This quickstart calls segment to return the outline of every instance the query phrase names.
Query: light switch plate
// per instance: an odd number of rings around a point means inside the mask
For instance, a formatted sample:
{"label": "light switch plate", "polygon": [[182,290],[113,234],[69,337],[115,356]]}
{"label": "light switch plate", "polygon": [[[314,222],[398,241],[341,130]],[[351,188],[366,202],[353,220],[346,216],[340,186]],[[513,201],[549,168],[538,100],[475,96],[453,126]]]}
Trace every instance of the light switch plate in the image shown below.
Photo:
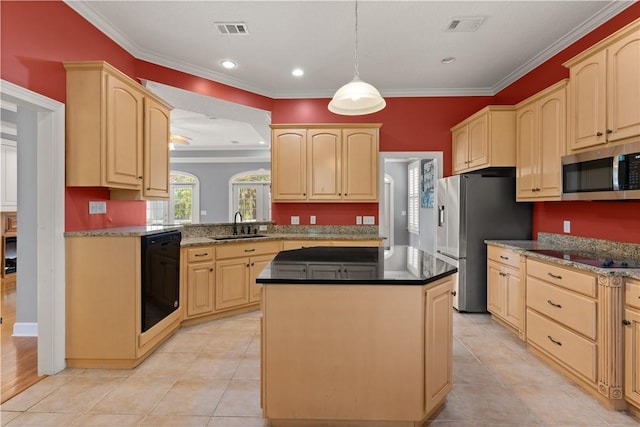
{"label": "light switch plate", "polygon": [[364,216],[363,219],[363,223],[366,225],[374,225],[375,223],[375,217],[373,216]]}
{"label": "light switch plate", "polygon": [[357,225],[361,225],[362,223],[362,216],[356,216],[356,223]]}
{"label": "light switch plate", "polygon": [[316,217],[315,215],[311,215],[310,218],[310,224],[316,224]]}
{"label": "light switch plate", "polygon": [[563,223],[563,229],[564,233],[570,233],[570,221],[566,220]]}
{"label": "light switch plate", "polygon": [[89,201],[89,214],[106,214],[106,201]]}
{"label": "light switch plate", "polygon": [[206,216],[207,215],[207,211],[205,210],[201,210],[200,213],[200,215]]}
{"label": "light switch plate", "polygon": [[300,217],[298,216],[291,216],[291,224],[294,225],[299,225],[300,223]]}
{"label": "light switch plate", "polygon": [[268,225],[259,225],[259,231],[266,231],[268,227],[266,226]]}

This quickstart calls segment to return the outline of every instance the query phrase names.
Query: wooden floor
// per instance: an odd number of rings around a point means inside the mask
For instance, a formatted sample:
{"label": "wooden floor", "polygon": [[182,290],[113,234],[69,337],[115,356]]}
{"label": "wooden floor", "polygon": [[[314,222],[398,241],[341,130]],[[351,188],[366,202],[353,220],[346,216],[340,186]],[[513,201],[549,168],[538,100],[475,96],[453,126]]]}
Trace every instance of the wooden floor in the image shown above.
{"label": "wooden floor", "polygon": [[16,316],[15,312],[16,302],[16,288],[13,286],[8,289],[3,288],[1,292],[2,322],[0,334],[0,356],[1,360],[0,371],[1,382],[0,403],[4,402],[44,378],[37,375],[37,337],[13,337],[12,333]]}

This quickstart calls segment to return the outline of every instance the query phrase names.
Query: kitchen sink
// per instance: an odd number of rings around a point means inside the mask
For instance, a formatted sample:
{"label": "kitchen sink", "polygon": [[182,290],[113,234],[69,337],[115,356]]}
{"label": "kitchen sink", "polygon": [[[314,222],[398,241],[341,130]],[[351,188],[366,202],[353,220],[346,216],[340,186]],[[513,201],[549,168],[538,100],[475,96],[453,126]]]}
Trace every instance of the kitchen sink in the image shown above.
{"label": "kitchen sink", "polygon": [[241,234],[239,235],[223,236],[217,237],[213,237],[214,240],[227,240],[246,239],[251,239],[268,237],[269,236],[258,234]]}

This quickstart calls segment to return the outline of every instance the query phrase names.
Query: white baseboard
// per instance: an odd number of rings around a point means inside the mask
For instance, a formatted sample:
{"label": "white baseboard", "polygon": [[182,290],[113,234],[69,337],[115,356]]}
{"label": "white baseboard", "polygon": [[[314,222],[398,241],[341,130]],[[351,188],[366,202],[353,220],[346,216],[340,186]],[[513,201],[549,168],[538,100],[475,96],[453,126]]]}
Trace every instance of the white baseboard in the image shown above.
{"label": "white baseboard", "polygon": [[15,322],[13,329],[13,335],[11,336],[18,337],[38,337],[38,326],[37,322]]}

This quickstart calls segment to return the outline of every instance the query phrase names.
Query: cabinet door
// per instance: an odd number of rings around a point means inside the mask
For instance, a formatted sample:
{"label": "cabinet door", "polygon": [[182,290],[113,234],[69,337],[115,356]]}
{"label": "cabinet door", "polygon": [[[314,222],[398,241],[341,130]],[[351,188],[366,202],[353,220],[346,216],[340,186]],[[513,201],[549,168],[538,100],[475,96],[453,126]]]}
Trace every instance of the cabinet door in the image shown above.
{"label": "cabinet door", "polygon": [[218,310],[230,308],[246,304],[249,302],[249,294],[250,262],[249,257],[216,262],[215,309]]}
{"label": "cabinet door", "polygon": [[309,130],[307,134],[308,145],[307,146],[309,161],[309,188],[308,195],[310,200],[340,200],[342,197],[342,172],[341,167],[342,155],[341,151],[342,147],[342,138],[340,129],[324,129],[320,130]]}
{"label": "cabinet door", "polygon": [[107,110],[106,145],[106,177],[107,185],[117,188],[140,189],[142,185],[142,174],[143,94],[133,87],[108,74],[106,78],[107,90],[107,99],[106,106]]}
{"label": "cabinet door", "polygon": [[624,328],[625,342],[624,346],[625,348],[624,360],[625,370],[625,382],[624,380],[625,398],[640,408],[640,311],[627,309],[625,311],[625,320],[630,324],[626,324]]}
{"label": "cabinet door", "polygon": [[169,116],[169,111],[160,103],[152,99],[147,97],[144,102],[145,107],[144,122],[145,129],[144,138],[144,164],[143,187],[143,196],[146,198],[169,198],[169,140],[170,134],[169,125],[170,121]]}
{"label": "cabinet door", "polygon": [[487,268],[487,303],[488,311],[497,316],[504,317],[504,289],[502,265],[492,261],[488,261]]}
{"label": "cabinet door", "polygon": [[538,100],[538,119],[539,135],[537,139],[538,151],[538,164],[535,170],[538,177],[536,188],[536,197],[548,200],[559,199],[561,192],[561,157],[565,154],[566,140],[566,89],[563,87]]}
{"label": "cabinet door", "polygon": [[273,255],[269,255],[254,257],[250,258],[250,274],[249,291],[250,289],[249,300],[250,302],[259,301],[261,296],[261,286],[256,285],[256,278],[273,258],[275,254]]}
{"label": "cabinet door", "polygon": [[524,296],[519,273],[518,271],[504,266],[504,290],[505,294],[504,299],[504,319],[519,330],[522,330],[523,318],[523,300]]}
{"label": "cabinet door", "polygon": [[469,151],[468,166],[473,168],[484,165],[489,163],[489,143],[488,139],[489,119],[489,114],[487,113],[469,122]]}
{"label": "cabinet door", "polygon": [[272,182],[272,199],[275,201],[285,201],[306,200],[307,196],[307,176],[306,129],[275,129],[272,133],[272,170],[271,174]]}
{"label": "cabinet door", "polygon": [[603,50],[570,68],[570,134],[569,149],[576,150],[606,143],[606,116],[605,112],[606,104],[605,94],[606,90],[606,51]]}
{"label": "cabinet door", "polygon": [[378,154],[379,150],[378,143],[378,129],[344,129],[342,135],[342,179],[343,199],[353,201],[378,201]]}
{"label": "cabinet door", "polygon": [[464,126],[454,131],[452,135],[452,161],[453,173],[456,174],[460,173],[468,168],[468,157],[469,137],[468,126]]}
{"label": "cabinet door", "polygon": [[441,402],[452,387],[453,360],[452,349],[453,331],[452,294],[452,281],[450,279],[442,283],[426,290],[425,305],[425,402],[426,412],[430,412]]}
{"label": "cabinet door", "polygon": [[215,273],[213,262],[198,263],[189,264],[187,270],[187,293],[186,316],[192,316],[213,313],[214,309]]}
{"label": "cabinet door", "polygon": [[537,133],[537,124],[536,103],[531,103],[519,109],[516,114],[517,140],[517,199],[535,197],[537,184],[537,169],[539,161],[539,151],[536,142],[538,140]]}
{"label": "cabinet door", "polygon": [[640,135],[640,31],[635,31],[611,46],[607,50],[607,141],[615,141]]}
{"label": "cabinet door", "polygon": [[14,145],[2,144],[0,147],[0,164],[1,168],[0,195],[1,198],[0,203],[1,210],[15,211],[17,208],[17,147]]}

